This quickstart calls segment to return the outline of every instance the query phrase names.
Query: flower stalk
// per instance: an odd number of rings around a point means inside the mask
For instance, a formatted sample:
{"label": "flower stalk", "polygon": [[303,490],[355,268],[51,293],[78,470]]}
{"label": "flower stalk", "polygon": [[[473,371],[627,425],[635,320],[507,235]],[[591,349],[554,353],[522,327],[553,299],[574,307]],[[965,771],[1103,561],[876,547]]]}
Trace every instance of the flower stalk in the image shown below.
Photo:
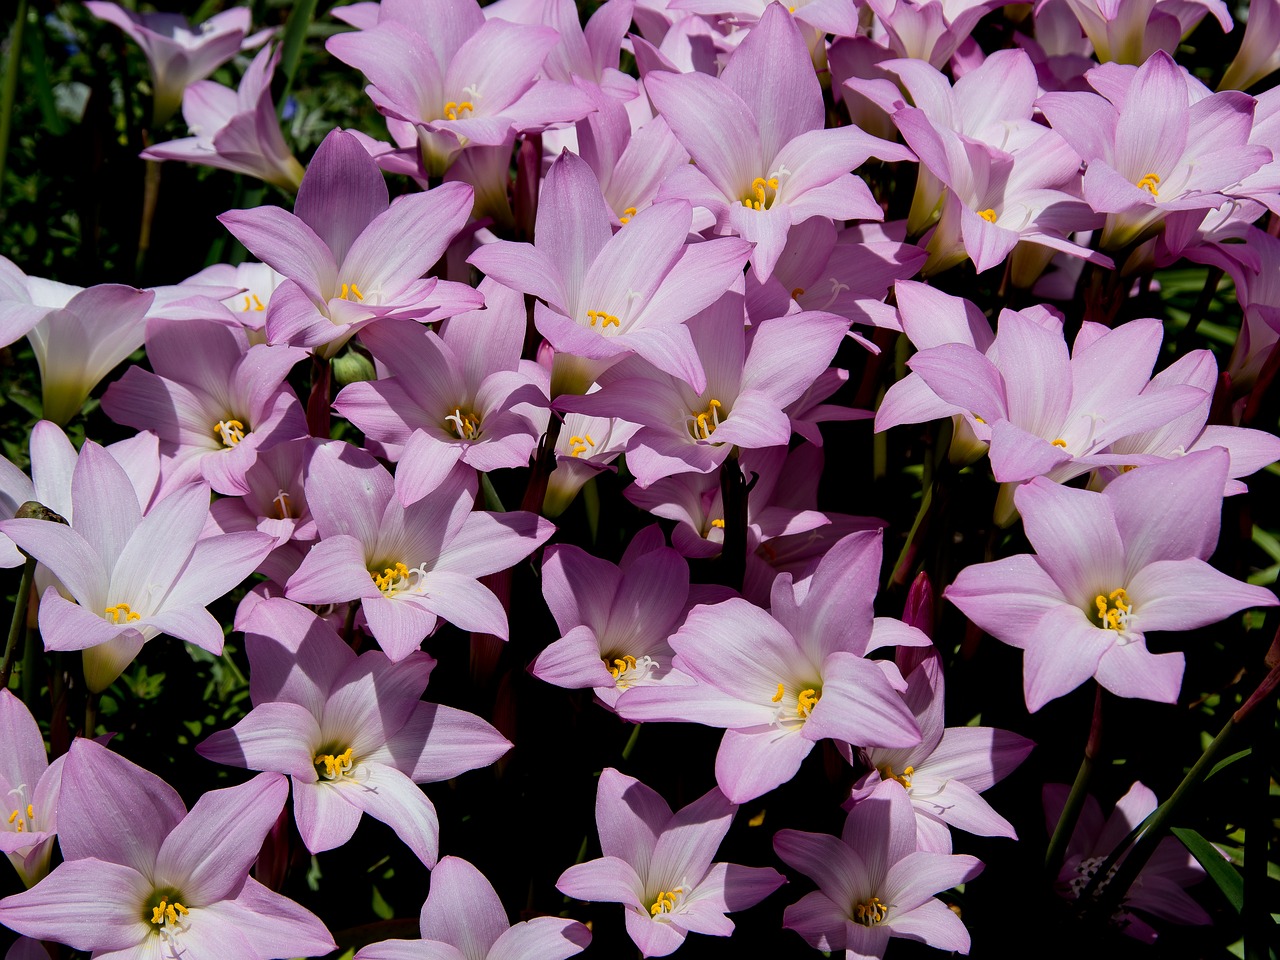
{"label": "flower stalk", "polygon": [[1045,872],[1051,879],[1057,876],[1070,838],[1074,831],[1084,803],[1096,758],[1100,749],[1102,729],[1102,685],[1095,685],[1095,701],[1089,735],[1080,767],[1073,783],[1065,805],[1053,832],[1045,856]]}

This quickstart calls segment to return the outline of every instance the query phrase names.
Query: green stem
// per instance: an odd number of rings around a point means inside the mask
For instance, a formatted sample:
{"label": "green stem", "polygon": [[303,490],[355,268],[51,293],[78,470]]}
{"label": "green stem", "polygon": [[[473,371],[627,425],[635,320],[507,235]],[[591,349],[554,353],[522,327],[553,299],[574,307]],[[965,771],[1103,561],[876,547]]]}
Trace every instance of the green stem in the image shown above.
{"label": "green stem", "polygon": [[5,166],[12,123],[13,110],[20,71],[23,32],[27,17],[27,0],[19,0],[9,45],[9,54],[6,65],[2,88],[0,88],[0,189],[3,185]]}
{"label": "green stem", "polygon": [[298,0],[294,4],[285,28],[281,49],[280,73],[284,76],[284,83],[277,105],[277,112],[282,114],[290,92],[304,45],[307,31],[317,6],[317,0]]}
{"label": "green stem", "polygon": [[643,725],[640,723],[636,723],[620,755],[624,761],[629,760],[638,740],[639,735]]}
{"label": "green stem", "polygon": [[1102,687],[1098,685],[1095,692],[1095,702],[1089,735],[1080,767],[1065,804],[1051,837],[1045,856],[1045,869],[1051,881],[1055,879],[1062,862],[1069,840],[1073,833],[1086,798],[1088,786],[1100,745],[1102,728]]}
{"label": "green stem", "polygon": [[1249,765],[1244,819],[1245,835],[1243,872],[1244,894],[1242,918],[1245,960],[1267,960],[1270,937],[1274,930],[1265,891],[1268,883],[1267,845],[1270,826],[1269,804],[1271,783],[1269,742],[1274,726],[1268,723],[1255,724],[1252,739],[1252,752],[1248,759]]}
{"label": "green stem", "polygon": [[1180,333],[1177,340],[1177,352],[1179,356],[1185,355],[1190,349],[1197,328],[1202,319],[1207,315],[1224,273],[1223,268],[1211,267],[1207,273],[1204,285],[1189,315],[1186,326]]}
{"label": "green stem", "polygon": [[83,734],[86,738],[93,738],[96,734],[97,723],[100,694],[90,691],[86,691],[85,712],[85,718]]}
{"label": "green stem", "polygon": [[2,661],[0,665],[0,690],[8,689],[14,655],[17,648],[19,638],[25,634],[27,609],[32,586],[34,571],[37,562],[34,557],[27,557],[24,564],[20,584]]}
{"label": "green stem", "polygon": [[[147,160],[145,164],[145,176],[140,228],[135,264],[136,281],[141,282],[146,259],[151,245],[152,227],[158,203],[161,177],[161,161]],[[148,144],[149,138],[144,134],[144,145]]]}

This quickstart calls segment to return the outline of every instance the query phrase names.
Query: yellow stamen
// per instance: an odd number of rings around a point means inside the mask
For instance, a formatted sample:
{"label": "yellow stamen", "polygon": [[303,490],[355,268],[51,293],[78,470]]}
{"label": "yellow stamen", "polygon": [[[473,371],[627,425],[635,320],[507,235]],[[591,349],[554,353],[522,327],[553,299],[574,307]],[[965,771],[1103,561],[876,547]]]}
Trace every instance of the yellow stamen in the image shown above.
{"label": "yellow stamen", "polygon": [[998,218],[996,213],[993,208],[989,208],[982,211],[978,211],[978,216],[990,223],[995,223]]}
{"label": "yellow stamen", "polygon": [[986,421],[975,413],[973,414],[974,420],[978,423],[986,425]]}
{"label": "yellow stamen", "polygon": [[20,812],[18,809],[14,809],[8,819],[8,823],[12,825],[18,817]]}
{"label": "yellow stamen", "polygon": [[889,908],[877,897],[873,896],[854,906],[852,919],[861,925],[870,926],[882,922],[887,916]]}
{"label": "yellow stamen", "polygon": [[256,294],[245,294],[245,303],[242,312],[260,312],[266,309]]}
{"label": "yellow stamen", "polygon": [[469,115],[474,109],[474,105],[469,101],[456,102],[451,101],[445,104],[445,119],[450,120],[459,120],[461,115],[465,114]]}
{"label": "yellow stamen", "polygon": [[1161,181],[1161,177],[1154,172],[1145,174],[1142,178],[1137,181],[1136,185],[1141,189],[1147,190],[1153,197],[1158,197],[1158,186]]}
{"label": "yellow stamen", "polygon": [[807,717],[819,701],[821,694],[814,689],[810,688],[800,692],[797,699],[797,714],[802,718]]}
{"label": "yellow stamen", "polygon": [[339,299],[346,300],[353,298],[357,301],[364,301],[364,296],[355,283],[348,284],[343,282]]}
{"label": "yellow stamen", "polygon": [[389,597],[407,586],[411,578],[411,570],[402,562],[396,562],[393,566],[385,567],[381,574],[373,570],[369,571],[374,583],[383,594]]}
{"label": "yellow stamen", "polygon": [[474,440],[478,438],[480,431],[480,417],[472,412],[465,413],[459,408],[455,408],[454,412],[444,418],[445,429],[451,433],[455,432],[460,440]]}
{"label": "yellow stamen", "polygon": [[624,210],[623,215],[619,218],[621,224],[626,225],[637,213],[637,208],[633,207],[629,207]]}
{"label": "yellow stamen", "polygon": [[590,310],[586,312],[590,325],[594,327],[598,320],[602,328],[609,326],[620,326],[620,319],[616,316],[603,311]]}
{"label": "yellow stamen", "polygon": [[1053,446],[1059,447],[1063,449],[1066,449],[1068,445],[1066,440],[1062,438],[1057,438],[1051,442]]}
{"label": "yellow stamen", "polygon": [[131,622],[141,620],[141,615],[132,611],[128,603],[121,603],[116,605],[105,607],[105,618],[116,624]]}
{"label": "yellow stamen", "polygon": [[721,423],[719,411],[724,407],[718,399],[710,399],[706,410],[702,412],[696,412],[685,419],[694,440],[708,440]]}
{"label": "yellow stamen", "polygon": [[160,901],[152,910],[151,923],[166,926],[171,925],[178,926],[180,915],[184,917],[189,914],[188,909],[176,900],[170,901],[166,898]]}
{"label": "yellow stamen", "polygon": [[231,448],[243,440],[246,432],[243,423],[235,419],[219,420],[214,426],[213,431],[214,435],[220,439],[224,447]]}
{"label": "yellow stamen", "polygon": [[1102,628],[1115,630],[1119,632],[1125,631],[1132,616],[1132,605],[1125,589],[1117,588],[1106,595],[1100,594],[1096,596],[1095,603],[1097,610],[1097,615],[1102,622]]}
{"label": "yellow stamen", "polygon": [[26,810],[27,818],[34,821],[34,810],[32,804],[28,804]]}
{"label": "yellow stamen", "polygon": [[805,288],[801,287],[797,287],[792,290],[790,295],[792,299],[797,299],[805,293]]}
{"label": "yellow stamen", "polygon": [[777,703],[781,701],[784,695],[785,687],[784,683],[779,683],[778,685],[776,694],[771,698],[771,702]]}
{"label": "yellow stamen", "polygon": [[893,771],[893,766],[890,764],[878,769],[883,781],[894,780],[907,789],[912,787],[911,778],[914,773],[914,766],[906,766],[900,775],[895,775]]}
{"label": "yellow stamen", "polygon": [[723,529],[725,526],[725,520],[720,518],[716,518],[711,520],[711,526],[717,528]]}
{"label": "yellow stamen", "polygon": [[658,916],[659,914],[671,912],[676,907],[675,897],[683,893],[682,888],[678,887],[670,891],[660,891],[651,908],[651,916]]}
{"label": "yellow stamen", "polygon": [[317,754],[312,762],[317,768],[324,766],[324,771],[317,771],[323,779],[334,780],[349,772],[354,765],[352,750],[349,746],[345,751],[339,754]]}
{"label": "yellow stamen", "polygon": [[624,655],[620,658],[615,659],[611,662],[615,665],[610,667],[607,660],[606,664],[612,677],[616,680],[620,675],[628,670],[634,670],[637,665],[636,657],[629,655]]}
{"label": "yellow stamen", "polygon": [[[741,198],[741,203],[749,209],[762,210],[768,210],[776,196],[776,192],[779,186],[777,177],[756,177],[752,182],[749,194]],[[774,191],[775,197],[770,197],[768,191]]]}

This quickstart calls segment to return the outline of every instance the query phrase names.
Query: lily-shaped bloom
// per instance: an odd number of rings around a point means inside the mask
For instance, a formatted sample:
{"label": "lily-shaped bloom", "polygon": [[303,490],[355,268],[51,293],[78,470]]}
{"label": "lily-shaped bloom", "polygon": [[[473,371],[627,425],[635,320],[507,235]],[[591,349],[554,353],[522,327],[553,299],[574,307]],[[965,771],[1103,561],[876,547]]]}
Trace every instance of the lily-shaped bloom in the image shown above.
{"label": "lily-shaped bloom", "polygon": [[1277,605],[1273,592],[1234,580],[1206,563],[1218,539],[1223,485],[1227,478],[1229,455],[1220,448],[1187,455],[1177,461],[1140,467],[1115,479],[1101,493],[1064,487],[1040,478],[1018,488],[1013,496],[1035,555],[1023,554],[965,568],[944,594],[975,623],[996,638],[1024,650],[1024,690],[1028,709],[1034,712],[1049,701],[1070,692],[1091,676],[1116,695],[1174,703],[1182,681],[1184,658],[1180,652],[1151,654],[1144,639],[1148,631],[1196,629],[1213,623],[1247,607]]}
{"label": "lily-shaped bloom", "polygon": [[305,172],[283,141],[271,91],[271,82],[280,58],[280,49],[263,48],[249,65],[236,91],[212,81],[200,81],[189,86],[183,96],[183,115],[191,137],[155,144],[142,152],[143,159],[188,161],[256,177],[290,192],[296,192]]}
{"label": "lily-shaped bloom", "polygon": [[973,856],[936,853],[917,849],[916,818],[906,793],[892,782],[885,782],[849,812],[841,837],[790,830],[779,830],[774,839],[775,852],[789,866],[816,881],[819,888],[785,910],[783,924],[821,951],[844,951],[848,960],[883,957],[890,938],[896,936],[923,942],[940,949],[967,954],[971,940],[959,916],[933,895],[975,878],[983,865]]}
{"label": "lily-shaped bloom", "polygon": [[453,0],[439,5],[393,0],[378,7],[378,21],[355,32],[338,34],[326,42],[327,51],[364,74],[370,82],[367,91],[379,110],[389,118],[412,124],[417,133],[423,165],[430,176],[441,176],[468,145],[495,146],[505,143],[512,133],[543,130],[551,124],[577,121],[592,110],[591,101],[570,84],[538,78],[545,61],[560,37],[551,27],[511,23],[502,19],[487,19],[476,0]]}
{"label": "lily-shaped bloom", "polygon": [[187,958],[203,960],[233,956],[247,960],[320,956],[336,948],[318,917],[248,876],[264,839],[280,813],[288,792],[287,780],[278,774],[262,774],[239,786],[206,792],[188,813],[178,793],[158,777],[90,740],[76,739],[65,759],[59,803],[59,845],[65,861],[30,891],[0,900],[0,923],[26,936],[62,943],[102,958]]}
{"label": "lily-shaped bloom", "polygon": [[428,868],[436,864],[439,824],[433,804],[416,784],[448,779],[494,762],[512,746],[484,720],[463,711],[420,701],[435,661],[419,651],[394,664],[378,649],[355,655],[333,627],[296,603],[278,598],[261,601],[243,624],[250,661],[252,710],[234,728],[213,734],[196,748],[207,759],[251,769],[282,772],[292,777],[295,819],[306,847],[314,853],[339,847],[351,838],[364,812],[388,824]]}
{"label": "lily-shaped bloom", "polygon": [[578,921],[547,916],[537,917],[511,925],[497,893],[487,879],[470,862],[451,856],[442,859],[432,871],[430,890],[421,911],[420,921],[421,941],[391,940],[368,945],[357,951],[356,960],[564,960],[581,952],[591,941],[591,931]]}
{"label": "lily-shaped bloom", "polygon": [[606,205],[594,174],[583,159],[566,151],[551,165],[541,193],[534,245],[500,241],[481,246],[468,261],[500,283],[538,298],[534,313],[535,325],[556,351],[551,380],[551,396],[585,393],[602,371],[631,353],[700,390],[706,380],[684,321],[721,297],[739,275],[750,251],[743,241],[729,238],[686,244],[692,221],[692,206],[682,201],[654,204],[635,216],[615,235],[612,225],[615,218]]}
{"label": "lily-shaped bloom", "polygon": [[640,781],[607,767],[599,778],[595,813],[603,857],[569,867],[557,880],[557,888],[568,896],[589,901],[618,902],[624,904],[626,930],[645,957],[665,956],[680,948],[689,932],[720,936],[731,936],[735,925],[725,914],[752,907],[786,881],[776,870],[712,861],[731,824],[737,807],[716,788],[674,813],[662,797]]}
{"label": "lily-shaped bloom", "polygon": [[718,232],[736,234],[756,245],[751,257],[753,274],[762,282],[767,280],[784,248],[790,227],[816,216],[837,220],[882,220],[883,212],[863,180],[849,172],[873,156],[886,160],[914,160],[914,155],[902,146],[875,138],[852,126],[826,130],[821,90],[804,41],[786,8],[772,3],[732,56],[719,78],[698,74],[649,73],[644,80],[648,95],[696,164],[680,168],[668,178],[659,198],[678,197],[709,210],[715,217]]}
{"label": "lily-shaped bloom", "polygon": [[629,544],[618,566],[569,545],[556,545],[548,548],[542,565],[543,595],[561,633],[530,666],[530,672],[546,682],[566,688],[593,688],[599,700],[612,709],[621,693],[631,687],[659,682],[669,675],[674,653],[667,642],[685,611],[690,588],[687,562],[666,544],[661,530],[656,524],[641,531]]}
{"label": "lily-shaped bloom", "polygon": [[994,7],[1000,5],[998,0],[868,0],[868,6],[874,13],[885,33],[884,39],[899,57],[923,60],[939,70],[946,65],[982,17]]}
{"label": "lily-shaped bloom", "polygon": [[0,692],[0,737],[6,745],[0,760],[0,818],[0,850],[9,858],[25,887],[31,887],[48,873],[54,839],[57,833],[57,813],[64,755],[50,764],[47,758],[43,738],[35,720],[22,702],[7,689]]}
{"label": "lily-shaped bloom", "polygon": [[534,514],[518,511],[498,514],[472,510],[476,491],[475,472],[459,466],[425,498],[405,508],[396,496],[391,475],[369,455],[343,442],[320,445],[314,454],[306,484],[306,496],[321,538],[286,585],[286,596],[301,603],[322,604],[359,600],[371,632],[392,660],[399,661],[415,651],[441,618],[467,631],[508,637],[507,614],[500,601],[476,578],[502,571],[528,556],[552,535],[555,526]]}
{"label": "lily-shaped bloom", "polygon": [[[997,334],[986,355],[962,343],[947,343],[918,352],[908,363],[936,396],[962,410],[976,437],[990,442],[990,460],[996,480],[1013,483],[1041,475],[1061,483],[1096,467],[1131,464],[1136,461],[1107,452],[1108,446],[1121,438],[1166,424],[1194,407],[1203,399],[1203,392],[1189,385],[1175,385],[1156,394],[1144,394],[1160,345],[1163,326],[1157,319],[1136,319],[1110,331],[1097,323],[1084,324],[1069,355],[1061,329],[1042,323],[1041,318],[1005,311],[999,318]],[[1119,367],[1108,358],[1126,357]]]}
{"label": "lily-shaped bloom", "polygon": [[135,487],[117,460],[88,440],[77,459],[72,478],[73,527],[30,518],[0,522],[0,530],[47,567],[74,600],[65,599],[53,586],[43,591],[38,622],[47,650],[83,650],[86,681],[90,691],[99,692],[116,679],[146,641],[166,632],[216,654],[222,651],[223,629],[204,607],[236,586],[261,562],[273,545],[271,537],[253,531],[199,539],[209,514],[209,488],[203,484],[187,484],[159,501],[143,517]]}
{"label": "lily-shaped bloom", "polygon": [[1237,54],[1228,67],[1219,85],[1220,90],[1246,90],[1280,68],[1280,3],[1275,0],[1253,0],[1249,7],[1245,31]]}
{"label": "lily-shaped bloom", "polygon": [[884,645],[928,645],[928,637],[898,621],[873,617],[872,604],[876,591],[881,557],[879,530],[850,535],[831,548],[809,580],[797,586],[789,574],[780,574],[773,583],[771,615],[741,598],[695,608],[669,642],[676,652],[675,667],[698,681],[692,686],[663,685],[631,688],[617,701],[617,712],[626,719],[696,722],[727,729],[716,757],[716,782],[733,803],[746,802],[790,780],[817,741],[826,738],[860,746],[910,747],[920,743],[920,732],[897,690],[902,678],[891,662],[865,660],[865,654]]}
{"label": "lily-shaped bloom", "polygon": [[1195,98],[1184,70],[1167,54],[1159,50],[1131,74],[1097,68],[1086,76],[1099,93],[1066,92],[1046,94],[1036,102],[1056,132],[1068,142],[1088,165],[1082,183],[1083,197],[1096,212],[1108,214],[1101,242],[1103,249],[1119,249],[1152,235],[1167,212],[1182,210],[1210,210],[1230,200],[1231,187],[1272,159],[1270,149],[1248,143],[1253,120],[1254,99],[1234,90]]}
{"label": "lily-shaped bloom", "polygon": [[235,496],[247,493],[245,475],[261,450],[308,435],[305,415],[291,387],[284,381],[290,369],[306,355],[302,350],[285,346],[249,345],[246,333],[216,320],[153,321],[148,325],[147,352],[154,374],[134,365],[102,396],[103,409],[114,421],[140,429],[153,428],[161,440],[167,482],[176,484],[204,478],[219,494]]}
{"label": "lily-shaped bloom", "polygon": [[[1131,911],[1136,910],[1169,923],[1188,925],[1212,924],[1210,916],[1184,889],[1204,878],[1204,869],[1174,836],[1162,839],[1124,896],[1119,908],[1109,920],[1127,935],[1148,943],[1155,943],[1159,932]],[[1158,806],[1156,794],[1139,781],[1134,783],[1104,820],[1099,801],[1092,795],[1087,795],[1079,819],[1068,843],[1055,889],[1058,894],[1069,900],[1079,899],[1109,856]],[[1065,784],[1046,784],[1042,793],[1048,830],[1052,830],[1065,806],[1068,790]],[[1110,869],[1113,876],[1124,856]]]}
{"label": "lily-shaped bloom", "polygon": [[1231,32],[1233,24],[1228,5],[1222,0],[1191,0],[1187,2],[1171,2],[1167,0],[1126,0],[1119,2],[1104,0],[1065,0],[1092,44],[1099,60],[1136,65],[1144,62],[1158,50],[1172,56],[1182,37],[1190,33],[1208,13],[1213,13],[1224,32]]}
{"label": "lily-shaped bloom", "polygon": [[279,444],[259,454],[254,464],[244,474],[245,493],[239,496],[229,496],[216,499],[210,509],[210,528],[223,533],[255,529],[273,537],[278,548],[291,540],[308,541],[316,539],[318,534],[306,500],[304,483],[313,451],[320,441],[308,437]]}
{"label": "lily-shaped bloom", "polygon": [[385,320],[364,330],[362,341],[389,376],[344,387],[334,403],[335,410],[358,426],[371,440],[404,448],[398,453],[395,483],[401,502],[408,506],[431,492],[460,461],[479,472],[527,466],[540,432],[526,414],[547,404],[543,389],[546,374],[535,365],[520,359],[527,327],[523,296],[490,280],[480,286],[487,307],[452,317],[440,335],[412,322]]}
{"label": "lily-shaped bloom", "polygon": [[665,476],[690,471],[707,473],[722,465],[733,450],[786,445],[792,430],[785,408],[802,396],[829,364],[848,330],[848,320],[832,313],[803,312],[767,320],[746,330],[743,295],[731,291],[686,323],[698,359],[707,376],[705,389],[696,390],[683,380],[655,369],[640,358],[625,359],[602,374],[599,392],[559,399],[559,409],[620,418],[642,425],[627,447],[627,464],[639,484],[644,487]]}
{"label": "lily-shaped bloom", "polygon": [[[218,264],[206,267],[184,282],[192,288],[202,285],[213,285],[236,288],[234,293],[220,302],[231,313],[235,324],[244,328],[253,343],[265,343],[266,310],[272,294],[285,278],[266,263],[247,261],[236,265]],[[211,312],[207,317],[217,315]]]}
{"label": "lily-shaped bloom", "polygon": [[85,6],[95,16],[120,28],[142,48],[147,57],[153,80],[153,125],[158,127],[177,111],[189,84],[205,78],[240,51],[258,46],[270,36],[271,31],[262,31],[246,38],[250,25],[249,7],[235,7],[213,16],[193,28],[182,15],[161,12],[138,14],[104,0],[87,0]]}
{"label": "lily-shaped bloom", "polygon": [[380,317],[391,316],[424,321],[439,319],[480,305],[479,295],[465,285],[421,277],[436,262],[466,221],[472,207],[472,189],[465,184],[449,183],[423,193],[399,197],[391,204],[383,174],[356,138],[342,130],[334,130],[321,142],[298,192],[293,214],[272,206],[226,212],[218,218],[248,249],[287,278],[273,293],[266,317],[268,341],[313,348],[320,357],[332,357],[356,330]]}
{"label": "lily-shaped bloom", "polygon": [[[977,835],[1017,838],[1013,826],[978,795],[1011,773],[1035,746],[1031,741],[1008,731],[982,726],[944,727],[944,684],[940,658],[933,648],[928,648],[923,661],[906,675],[907,687],[904,697],[922,733],[921,744],[905,749],[868,748],[861,751],[861,759],[872,769],[855,783],[848,809],[869,798],[881,782],[892,781],[900,784],[910,798],[915,811],[918,848],[940,853],[951,853],[950,825]],[[913,656],[918,648],[903,649]]]}
{"label": "lily-shaped bloom", "polygon": [[542,510],[544,516],[555,518],[565,511],[585,484],[603,470],[610,469],[609,464],[622,453],[639,426],[619,419],[593,417],[569,412],[565,417],[555,448],[556,464],[549,478]]}

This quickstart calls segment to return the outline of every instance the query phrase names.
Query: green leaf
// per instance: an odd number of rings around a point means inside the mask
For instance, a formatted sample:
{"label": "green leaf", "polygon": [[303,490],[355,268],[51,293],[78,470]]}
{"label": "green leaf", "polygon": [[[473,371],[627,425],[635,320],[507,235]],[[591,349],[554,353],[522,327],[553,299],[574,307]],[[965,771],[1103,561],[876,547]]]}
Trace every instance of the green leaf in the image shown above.
{"label": "green leaf", "polygon": [[1206,781],[1225,768],[1238,760],[1243,758],[1251,753],[1252,748],[1246,748],[1221,760],[1213,766],[1205,778]]}
{"label": "green leaf", "polygon": [[371,909],[380,919],[387,920],[394,918],[394,911],[391,907],[385,900],[376,886],[373,886],[372,891]]}
{"label": "green leaf", "polygon": [[1224,859],[1217,849],[1193,829],[1173,827],[1171,831],[1197,860],[1217,885],[1238,913],[1242,908],[1244,897],[1244,882],[1242,876],[1228,861]]}

